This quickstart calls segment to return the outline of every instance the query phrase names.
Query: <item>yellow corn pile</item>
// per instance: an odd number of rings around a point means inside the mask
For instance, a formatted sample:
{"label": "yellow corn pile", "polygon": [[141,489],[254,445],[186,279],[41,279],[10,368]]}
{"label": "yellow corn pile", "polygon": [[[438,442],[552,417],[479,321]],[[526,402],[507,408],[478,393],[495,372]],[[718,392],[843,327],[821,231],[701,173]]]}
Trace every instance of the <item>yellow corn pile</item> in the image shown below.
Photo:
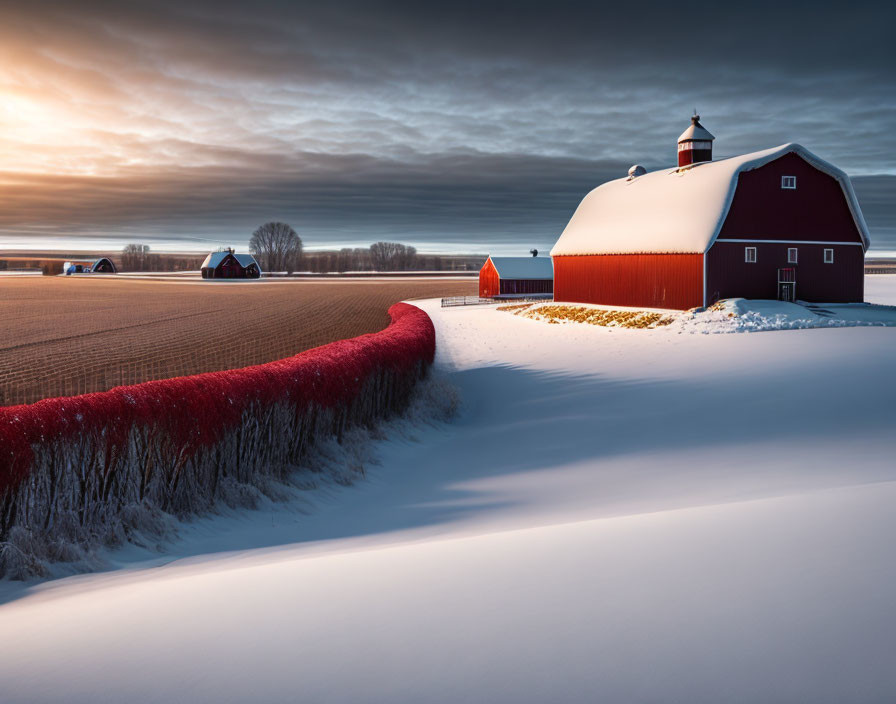
{"label": "yellow corn pile", "polygon": [[549,323],[557,324],[561,321],[568,321],[608,327],[618,327],[642,329],[650,329],[671,324],[675,320],[674,316],[666,315],[661,313],[642,311],[626,311],[597,309],[573,306],[553,305],[547,305],[528,310],[514,311],[514,314],[521,315],[528,318],[545,320]]}

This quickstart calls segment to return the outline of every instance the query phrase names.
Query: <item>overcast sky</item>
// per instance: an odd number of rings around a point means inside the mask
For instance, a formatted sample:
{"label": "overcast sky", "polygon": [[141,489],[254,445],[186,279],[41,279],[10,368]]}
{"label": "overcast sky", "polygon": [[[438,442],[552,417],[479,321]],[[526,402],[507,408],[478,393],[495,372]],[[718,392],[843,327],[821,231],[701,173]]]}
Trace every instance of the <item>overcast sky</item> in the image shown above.
{"label": "overcast sky", "polygon": [[407,242],[423,250],[525,253],[532,246],[549,249],[585,192],[640,162],[650,170],[676,162],[676,139],[696,106],[715,139],[716,158],[796,141],[851,174],[877,249],[896,250],[896,14],[891,3],[775,3],[525,2],[166,2],[0,2],[0,246],[27,246],[145,242],[158,249],[246,243],[253,228],[268,219],[291,222],[310,248],[367,244],[382,238]]}

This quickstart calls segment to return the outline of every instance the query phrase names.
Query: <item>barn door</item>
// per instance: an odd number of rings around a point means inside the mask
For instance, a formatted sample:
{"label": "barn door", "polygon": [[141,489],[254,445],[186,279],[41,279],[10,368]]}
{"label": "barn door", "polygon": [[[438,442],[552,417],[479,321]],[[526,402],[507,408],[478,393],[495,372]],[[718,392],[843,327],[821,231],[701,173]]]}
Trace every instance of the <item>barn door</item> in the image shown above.
{"label": "barn door", "polygon": [[796,302],[796,270],[792,267],[786,268],[779,268],[778,273],[777,296],[779,301]]}
{"label": "barn door", "polygon": [[222,278],[236,278],[239,273],[239,268],[236,262],[231,259],[226,259],[221,266],[221,272]]}

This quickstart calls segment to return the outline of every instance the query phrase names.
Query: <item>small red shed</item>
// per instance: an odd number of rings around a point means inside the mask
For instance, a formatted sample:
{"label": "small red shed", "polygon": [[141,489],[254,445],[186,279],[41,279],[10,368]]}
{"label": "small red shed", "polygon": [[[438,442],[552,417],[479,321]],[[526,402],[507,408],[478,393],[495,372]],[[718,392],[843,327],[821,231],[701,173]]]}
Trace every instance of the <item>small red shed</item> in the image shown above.
{"label": "small red shed", "polygon": [[602,184],[584,198],[550,253],[554,263],[554,299],[561,301],[682,309],[712,304],[719,299],[736,297],[818,302],[859,302],[863,300],[864,254],[869,245],[868,230],[847,174],[795,143],[722,160],[711,161],[712,137],[701,134],[698,115],[681,139],[694,139],[700,148],[679,149],[703,160],[649,173],[640,166],[632,167],[628,177]]}
{"label": "small red shed", "polygon": [[484,298],[538,295],[550,295],[553,290],[553,268],[551,259],[544,257],[490,257],[486,261],[479,273],[479,295]]}

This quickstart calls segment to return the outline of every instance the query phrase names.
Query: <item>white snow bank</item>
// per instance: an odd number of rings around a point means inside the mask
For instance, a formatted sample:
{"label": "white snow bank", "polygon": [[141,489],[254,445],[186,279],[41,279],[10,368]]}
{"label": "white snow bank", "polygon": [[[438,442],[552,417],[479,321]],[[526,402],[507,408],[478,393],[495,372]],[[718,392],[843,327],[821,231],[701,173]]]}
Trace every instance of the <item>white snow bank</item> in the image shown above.
{"label": "white snow bank", "polygon": [[289,702],[576,702],[842,702],[883,701],[896,691],[891,609],[896,566],[883,533],[896,531],[896,485],[888,483],[733,504],[565,524],[369,550],[338,552],[302,559],[292,552],[156,572],[25,602],[2,613],[4,702]]}
{"label": "white snow bank", "polygon": [[[268,511],[197,521],[178,549],[188,557],[155,569],[121,555],[121,571],[72,578],[0,594],[0,701],[21,702],[295,701],[339,702],[876,702],[896,699],[896,615],[892,595],[896,564],[891,558],[895,513],[896,328],[811,329],[761,335],[671,335],[579,325],[547,325],[487,308],[441,309],[438,301],[426,301],[438,333],[436,368],[462,391],[462,413],[450,426],[417,426],[414,441],[401,435],[382,442],[364,483],[324,495],[306,514]],[[877,280],[876,302],[896,303]]]}
{"label": "white snow bank", "polygon": [[[514,312],[532,318],[542,310],[547,311],[553,306],[627,312],[644,312],[662,315],[664,321],[674,319],[669,325],[663,324],[651,329],[667,333],[711,334],[839,327],[880,326],[896,326],[896,307],[870,304],[797,304],[772,300],[754,300],[735,298],[721,301],[707,309],[694,312],[685,312],[657,309],[588,304],[549,303],[533,305],[526,309]],[[551,320],[561,324],[581,324],[577,321],[554,317],[546,315],[538,317],[538,321]]]}
{"label": "white snow bank", "polygon": [[772,300],[750,300],[737,298],[725,300],[707,310],[692,314],[681,314],[670,330],[711,334],[733,332],[757,332],[779,330],[843,327],[874,326],[896,326],[896,307],[859,304],[816,304],[804,305]]}
{"label": "white snow bank", "polygon": [[896,274],[865,275],[865,300],[873,304],[890,305],[896,305]]}

